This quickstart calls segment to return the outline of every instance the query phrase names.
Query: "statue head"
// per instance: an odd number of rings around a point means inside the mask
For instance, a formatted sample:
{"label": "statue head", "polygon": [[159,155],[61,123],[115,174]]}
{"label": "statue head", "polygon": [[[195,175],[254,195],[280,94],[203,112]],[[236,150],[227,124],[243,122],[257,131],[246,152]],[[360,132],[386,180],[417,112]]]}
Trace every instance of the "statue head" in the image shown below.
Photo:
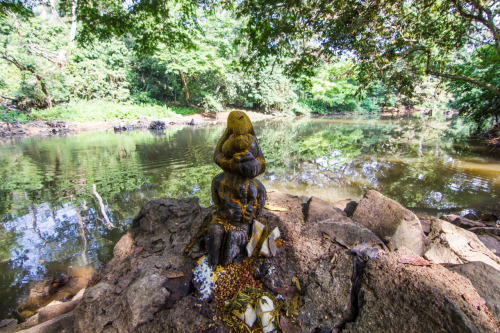
{"label": "statue head", "polygon": [[226,172],[240,175],[249,178],[253,178],[265,171],[265,162],[264,157],[261,151],[251,122],[248,116],[243,111],[233,111],[228,115],[227,127],[216,147],[214,155],[214,162]]}
{"label": "statue head", "polygon": [[231,132],[229,135],[233,134],[238,135],[244,135],[249,134],[255,136],[255,133],[253,127],[249,118],[244,112],[240,111],[232,111],[229,115],[227,121],[227,131]]}

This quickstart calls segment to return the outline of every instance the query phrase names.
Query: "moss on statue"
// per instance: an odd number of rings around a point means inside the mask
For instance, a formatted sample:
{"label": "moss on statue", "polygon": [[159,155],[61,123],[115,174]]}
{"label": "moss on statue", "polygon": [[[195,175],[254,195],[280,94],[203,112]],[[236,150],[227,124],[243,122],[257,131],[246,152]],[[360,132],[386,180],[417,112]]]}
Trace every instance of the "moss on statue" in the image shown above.
{"label": "moss on statue", "polygon": [[232,111],[228,117],[227,127],[216,147],[213,160],[224,172],[214,177],[212,181],[212,198],[215,206],[215,214],[205,236],[205,242],[209,255],[209,263],[216,266],[222,260],[223,265],[229,265],[247,243],[252,221],[259,215],[266,199],[266,190],[262,183],[254,178],[265,171],[265,160],[257,140],[251,121],[245,113],[240,111]]}

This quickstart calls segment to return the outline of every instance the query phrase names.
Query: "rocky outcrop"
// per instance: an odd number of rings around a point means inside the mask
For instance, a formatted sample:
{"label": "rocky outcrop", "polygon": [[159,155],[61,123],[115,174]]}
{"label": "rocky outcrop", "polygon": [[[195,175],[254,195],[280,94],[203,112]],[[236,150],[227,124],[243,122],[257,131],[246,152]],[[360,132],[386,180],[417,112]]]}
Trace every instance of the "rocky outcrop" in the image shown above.
{"label": "rocky outcrop", "polygon": [[496,332],[500,329],[498,323],[490,314],[484,300],[479,296],[469,280],[448,270],[440,265],[421,266],[406,263],[408,258],[416,255],[407,250],[401,249],[396,252],[381,254],[378,258],[368,261],[365,268],[359,294],[359,314],[353,322],[346,325],[344,332]]}
{"label": "rocky outcrop", "polygon": [[390,250],[395,250],[402,246],[407,248],[418,254],[423,254],[425,246],[425,237],[421,226],[420,221],[416,215],[402,206],[397,202],[384,196],[375,190],[371,190],[366,193],[357,206],[353,215],[353,219],[371,230],[386,243]]}
{"label": "rocky outcrop", "polygon": [[313,196],[307,202],[304,208],[304,218],[306,223],[314,223],[330,219],[338,221],[345,221],[349,220],[346,214],[343,209],[339,209],[334,205],[328,202]]}
{"label": "rocky outcrop", "polygon": [[489,265],[482,262],[470,262],[470,263],[459,265],[446,265],[445,267],[452,271],[456,272],[470,280],[472,284],[480,296],[484,299],[489,310],[495,316],[497,320],[500,320],[500,276],[498,271]]}
{"label": "rocky outcrop", "polygon": [[[498,322],[487,309],[496,313],[497,301],[477,293],[486,282],[477,285],[475,289],[464,273],[465,265],[453,267],[462,276],[438,264],[427,261],[399,243],[397,252],[388,252],[394,245],[394,235],[384,240],[377,236],[375,231],[346,216],[344,211],[329,207],[328,203],[311,199],[304,210],[304,199],[278,192],[268,194],[267,205],[285,209],[273,211],[264,210],[259,220],[269,231],[279,227],[280,241],[274,256],[268,258],[252,256],[250,263],[255,270],[253,276],[269,294],[297,306],[280,313],[279,319],[283,332],[365,332],[370,331],[407,332],[439,331],[443,329],[452,332],[495,332],[499,331]],[[73,321],[74,332],[229,332],[222,322],[220,309],[213,295],[203,299],[198,281],[194,281],[193,272],[199,257],[206,254],[203,243],[203,231],[211,219],[211,210],[200,208],[196,198],[184,199],[160,199],[145,203],[130,230],[115,246],[113,258],[102,272],[94,277],[79,303],[73,311],[43,323],[35,328],[62,320],[60,323]],[[414,216],[389,202],[388,216],[400,216],[398,228],[416,231],[418,237],[422,231],[407,222]],[[447,229],[433,222],[432,237],[434,244],[447,245],[440,237]],[[380,218],[388,199],[372,193],[367,197],[377,197],[374,216]],[[368,209],[365,203],[360,202],[359,218]],[[54,332],[62,332],[67,328],[52,326]],[[315,207],[322,207],[320,213],[315,213]],[[474,272],[469,279],[478,278]],[[244,253],[236,261],[248,256]]]}
{"label": "rocky outcrop", "polygon": [[431,227],[431,232],[429,236],[431,243],[429,248],[426,252],[424,256],[428,259],[438,263],[444,263],[459,264],[477,261],[483,262],[500,271],[500,261],[478,238],[476,234],[456,226],[448,222],[438,219],[433,219]]}
{"label": "rocky outcrop", "polygon": [[[117,244],[116,255],[97,279],[93,281],[95,285],[87,290],[75,311],[75,332],[154,332],[159,327],[169,327],[177,331],[182,331],[183,320],[172,322],[167,319],[174,313],[180,308],[172,309],[175,304],[190,292],[194,263],[186,257],[185,250],[200,230],[207,212],[199,207],[197,198],[172,200],[162,199],[151,201],[145,204],[134,221],[129,234]],[[194,309],[184,311],[181,318],[190,318],[191,329],[186,331],[193,331],[194,325],[208,322],[210,318],[194,315]]]}

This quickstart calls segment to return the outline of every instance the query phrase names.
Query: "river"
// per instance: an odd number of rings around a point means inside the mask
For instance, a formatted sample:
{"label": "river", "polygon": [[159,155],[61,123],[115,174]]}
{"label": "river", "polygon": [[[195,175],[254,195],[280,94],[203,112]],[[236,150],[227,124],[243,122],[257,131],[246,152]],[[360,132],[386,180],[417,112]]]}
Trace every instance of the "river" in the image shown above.
{"label": "river", "polygon": [[[68,272],[68,267],[91,266],[99,270],[111,257],[114,244],[126,230],[142,204],[149,200],[162,197],[199,196],[202,207],[210,205],[210,185],[212,177],[221,171],[213,164],[213,150],[224,129],[222,125],[200,127],[171,127],[162,132],[138,131],[119,133],[102,132],[86,133],[67,137],[35,138],[0,142],[0,318],[8,317],[19,301],[26,298],[31,284],[46,277]],[[260,178],[268,189],[276,189],[298,195],[315,196],[331,201],[349,198],[357,200],[369,189],[376,189],[415,211],[431,214],[486,210],[499,203],[500,187],[500,156],[481,143],[464,139],[467,128],[458,121],[411,118],[394,119],[380,116],[333,118],[302,118],[259,121],[254,126],[267,163],[267,171]],[[108,229],[92,189],[93,184],[103,201],[106,212],[113,227]]]}

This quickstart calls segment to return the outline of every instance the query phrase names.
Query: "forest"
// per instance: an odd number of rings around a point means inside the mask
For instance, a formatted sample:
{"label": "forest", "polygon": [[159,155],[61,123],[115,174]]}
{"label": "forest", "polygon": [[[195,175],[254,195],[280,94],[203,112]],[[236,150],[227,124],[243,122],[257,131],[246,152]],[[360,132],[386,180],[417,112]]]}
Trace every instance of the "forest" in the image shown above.
{"label": "forest", "polygon": [[355,1],[246,0],[237,1],[181,0],[175,1],[9,0],[0,2],[0,120],[11,123],[55,119],[83,121],[138,118],[142,116],[165,117],[174,114],[221,111],[228,107],[294,114],[364,113],[417,108],[426,111],[453,109],[480,130],[497,123],[500,110],[500,1],[423,0]]}

